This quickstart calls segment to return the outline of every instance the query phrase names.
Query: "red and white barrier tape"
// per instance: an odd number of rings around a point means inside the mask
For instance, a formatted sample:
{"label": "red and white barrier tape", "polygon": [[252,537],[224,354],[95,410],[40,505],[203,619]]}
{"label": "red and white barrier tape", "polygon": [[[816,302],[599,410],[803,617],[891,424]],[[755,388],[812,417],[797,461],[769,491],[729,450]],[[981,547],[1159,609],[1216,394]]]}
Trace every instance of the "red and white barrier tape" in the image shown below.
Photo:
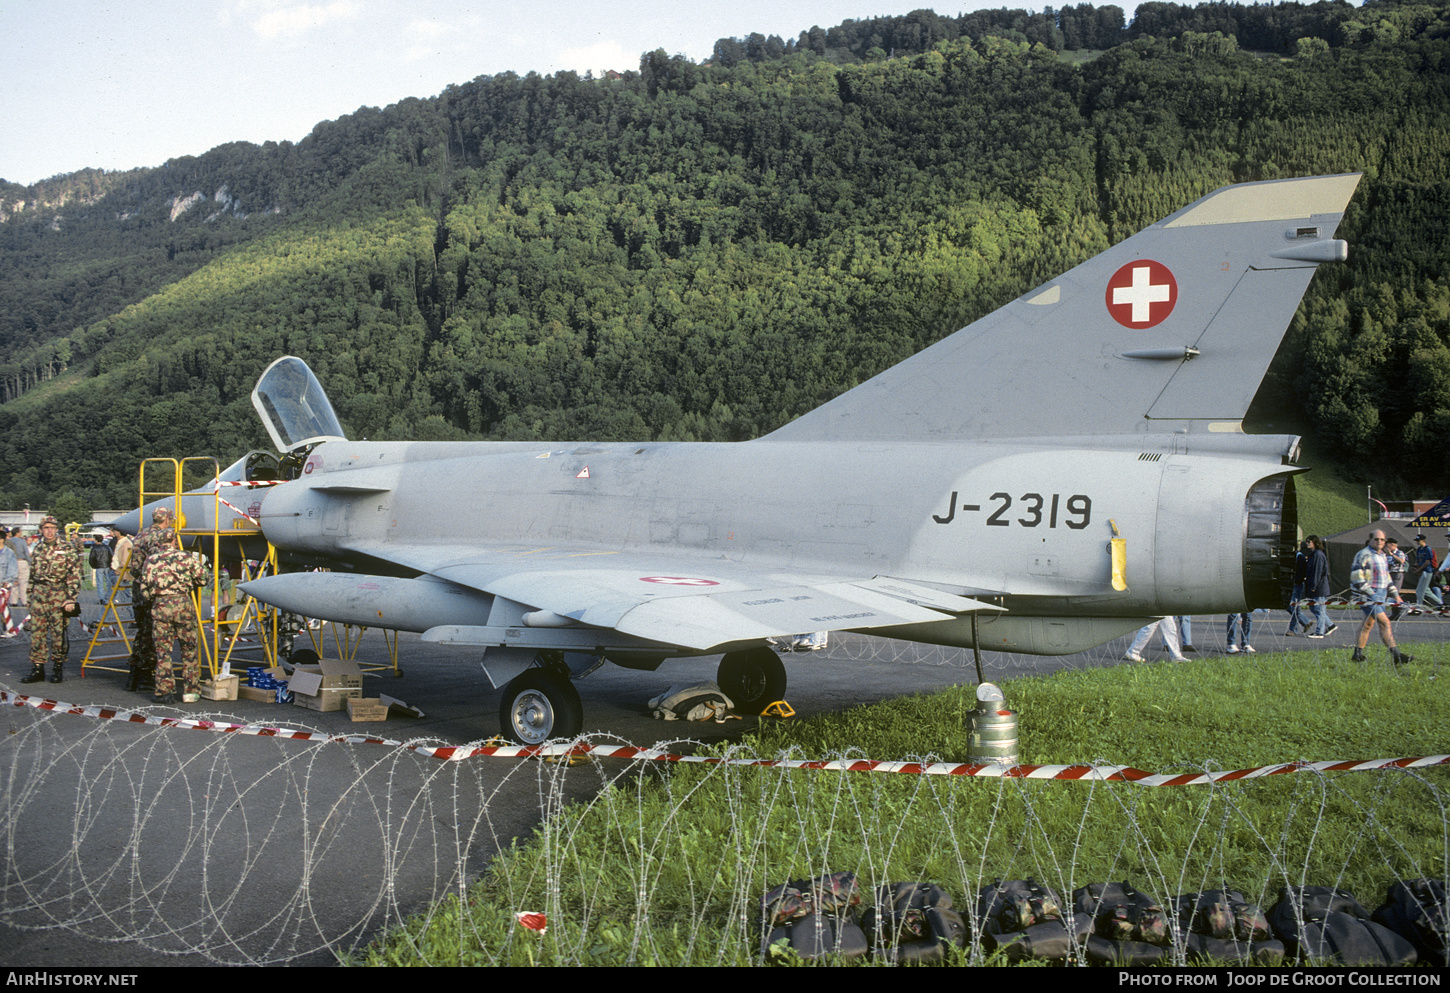
{"label": "red and white barrier tape", "polygon": [[93,706],[81,707],[0,689],[0,705],[27,706],[42,710],[142,724],[310,741],[402,747],[445,762],[485,757],[514,758],[587,756],[663,762],[836,771],[1047,780],[1117,781],[1152,787],[1199,785],[1259,778],[1295,772],[1350,772],[1394,768],[1422,768],[1450,764],[1450,755],[1354,761],[1295,762],[1226,771],[1177,774],[1153,774],[1127,766],[1089,765],[1016,765],[850,760],[727,759],[687,755],[627,745],[595,745],[582,742],[536,746],[423,746],[370,736],[340,735],[252,724],[231,724],[202,719],[156,717],[145,713]]}
{"label": "red and white barrier tape", "polygon": [[0,587],[0,620],[3,620],[4,636],[9,637],[20,634],[20,628],[13,622],[9,608],[10,592],[7,587]]}
{"label": "red and white barrier tape", "polygon": [[[235,487],[254,488],[276,486],[286,481],[282,480],[268,480],[244,481],[217,481],[215,491],[219,493],[220,487]],[[255,525],[260,526],[258,520],[225,499],[218,497],[220,503],[237,514],[245,518]]]}
{"label": "red and white barrier tape", "polygon": [[260,526],[259,520],[232,504],[224,498],[218,497],[218,502],[235,513],[245,518],[255,526]]}

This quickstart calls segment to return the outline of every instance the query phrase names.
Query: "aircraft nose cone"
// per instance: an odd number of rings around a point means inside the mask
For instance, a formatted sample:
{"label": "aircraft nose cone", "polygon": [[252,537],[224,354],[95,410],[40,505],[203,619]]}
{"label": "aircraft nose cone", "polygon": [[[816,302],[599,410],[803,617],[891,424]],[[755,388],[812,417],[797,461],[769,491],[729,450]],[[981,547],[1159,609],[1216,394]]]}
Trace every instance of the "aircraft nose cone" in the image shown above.
{"label": "aircraft nose cone", "polygon": [[112,521],[110,525],[120,530],[124,533],[133,535],[139,532],[140,528],[140,510],[135,510]]}

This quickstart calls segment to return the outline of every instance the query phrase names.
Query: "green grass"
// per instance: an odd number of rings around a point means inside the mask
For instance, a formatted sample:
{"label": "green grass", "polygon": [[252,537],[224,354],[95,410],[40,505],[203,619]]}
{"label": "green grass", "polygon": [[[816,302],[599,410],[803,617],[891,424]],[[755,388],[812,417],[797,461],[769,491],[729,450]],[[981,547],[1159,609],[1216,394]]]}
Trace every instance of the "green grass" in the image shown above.
{"label": "green grass", "polygon": [[[1413,650],[1417,661],[1399,673],[1390,668],[1376,637],[1365,664],[1350,662],[1348,648],[1254,655],[1244,658],[1202,654],[1185,663],[1156,663],[1064,672],[1047,677],[1022,678],[1002,684],[1011,708],[1019,712],[1021,761],[1042,765],[1094,760],[1157,771],[1214,760],[1230,768],[1290,760],[1423,754],[1450,750],[1450,706],[1437,691],[1442,662],[1450,663],[1447,647],[1432,643]],[[802,722],[768,724],[758,739],[762,752],[792,747],[816,756],[857,741],[875,759],[931,753],[956,762],[969,754],[965,718],[975,705],[975,686],[961,685],[931,695],[906,697]]]}
{"label": "green grass", "polygon": [[[936,881],[969,908],[979,888],[997,878],[1036,877],[1066,895],[1086,883],[1126,879],[1163,900],[1182,892],[1229,886],[1268,906],[1287,882],[1343,886],[1373,908],[1396,877],[1450,874],[1447,834],[1450,774],[1439,768],[1414,772],[1288,775],[1207,787],[1149,788],[1123,783],[1051,782],[675,765],[616,782],[593,802],[564,810],[528,841],[498,857],[464,903],[452,899],[393,933],[356,960],[360,964],[748,964],[757,960],[748,922],[761,892],[786,879],[851,868],[868,884],[915,879]],[[1296,759],[1371,759],[1450,752],[1450,704],[1439,690],[1450,648],[1437,644],[1412,647],[1416,662],[1398,672],[1385,662],[1351,663],[1345,651],[1274,653],[1063,673],[1005,682],[1008,704],[1020,714],[1022,761],[1047,764],[1099,760],[1154,772],[1251,766]],[[964,759],[971,686],[801,721],[770,724],[746,748],[747,754],[834,757],[849,745],[852,757]],[[522,931],[512,917],[519,910],[544,910],[551,922],[544,936]]]}
{"label": "green grass", "polygon": [[1336,534],[1369,523],[1364,484],[1347,481],[1343,470],[1326,455],[1318,451],[1312,440],[1306,437],[1303,442],[1300,463],[1315,470],[1295,477],[1299,525],[1303,535],[1316,534],[1324,536]]}

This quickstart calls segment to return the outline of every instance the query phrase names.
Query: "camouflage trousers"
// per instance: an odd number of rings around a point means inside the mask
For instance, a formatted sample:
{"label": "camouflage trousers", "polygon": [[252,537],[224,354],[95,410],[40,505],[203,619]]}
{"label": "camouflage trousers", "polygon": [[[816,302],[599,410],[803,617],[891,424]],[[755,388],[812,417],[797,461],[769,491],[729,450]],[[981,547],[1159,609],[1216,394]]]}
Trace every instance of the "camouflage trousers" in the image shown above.
{"label": "camouflage trousers", "polygon": [[131,666],[148,675],[156,668],[156,654],[152,634],[151,610],[152,601],[144,597],[138,584],[132,588],[133,598],[133,616],[137,627],[130,660]]}
{"label": "camouflage trousers", "polygon": [[44,585],[32,585],[29,598],[30,610],[29,625],[31,637],[30,661],[33,666],[44,668],[49,660],[59,666],[66,661],[69,648],[68,629],[69,619],[63,612],[63,606],[69,596],[63,588]]}
{"label": "camouflage trousers", "polygon": [[184,593],[159,597],[151,603],[152,638],[156,654],[155,693],[159,696],[175,692],[173,669],[171,660],[173,641],[180,641],[181,648],[184,692],[194,693],[199,691],[199,671],[197,619],[192,598]]}

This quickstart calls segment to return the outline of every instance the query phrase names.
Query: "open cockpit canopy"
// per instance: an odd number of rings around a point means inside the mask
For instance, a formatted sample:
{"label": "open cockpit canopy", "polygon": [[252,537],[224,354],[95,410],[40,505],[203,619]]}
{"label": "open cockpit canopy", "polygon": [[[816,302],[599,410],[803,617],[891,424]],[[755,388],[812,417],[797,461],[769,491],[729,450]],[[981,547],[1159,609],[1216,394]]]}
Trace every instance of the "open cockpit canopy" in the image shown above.
{"label": "open cockpit canopy", "polygon": [[342,440],[345,436],[331,404],[316,377],[304,361],[293,356],[284,356],[271,364],[259,379],[252,393],[252,402],[279,452],[288,452],[325,440]]}

